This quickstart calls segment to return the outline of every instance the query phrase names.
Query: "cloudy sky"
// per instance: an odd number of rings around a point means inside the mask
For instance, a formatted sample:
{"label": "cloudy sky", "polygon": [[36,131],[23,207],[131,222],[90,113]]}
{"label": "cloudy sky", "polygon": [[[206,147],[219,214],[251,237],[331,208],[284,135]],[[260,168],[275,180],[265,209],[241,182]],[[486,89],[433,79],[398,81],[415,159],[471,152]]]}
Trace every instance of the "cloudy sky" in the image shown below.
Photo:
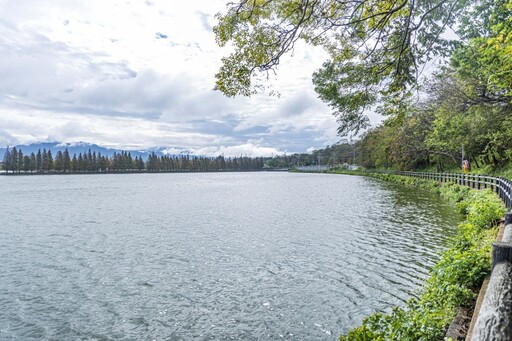
{"label": "cloudy sky", "polygon": [[203,155],[241,155],[254,156],[307,151],[337,142],[336,123],[329,108],[316,97],[311,81],[312,72],[320,66],[325,57],[322,51],[300,45],[293,55],[283,59],[276,79],[271,80],[272,88],[282,93],[279,98],[263,94],[248,98],[227,98],[213,89],[215,75],[222,56],[229,54],[229,49],[216,47],[212,28],[215,24],[214,14],[225,11],[226,0],[189,0],[185,1],[151,0],[123,1],[111,0],[0,0],[0,142],[1,146],[38,142],[88,142],[121,149],[146,149],[165,145],[172,153],[184,150]]}

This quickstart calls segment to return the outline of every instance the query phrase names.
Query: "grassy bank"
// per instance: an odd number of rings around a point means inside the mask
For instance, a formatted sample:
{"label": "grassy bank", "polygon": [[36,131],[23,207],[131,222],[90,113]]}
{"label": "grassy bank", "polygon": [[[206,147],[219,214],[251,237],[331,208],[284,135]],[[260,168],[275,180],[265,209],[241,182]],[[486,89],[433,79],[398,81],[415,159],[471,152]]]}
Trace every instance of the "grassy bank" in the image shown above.
{"label": "grassy bank", "polygon": [[366,174],[342,171],[336,173],[365,175],[410,186],[434,190],[453,203],[465,219],[459,224],[456,236],[452,238],[449,249],[442,254],[439,261],[430,272],[430,276],[418,293],[417,298],[412,298],[402,307],[396,307],[388,314],[376,313],[366,318],[361,325],[340,336],[340,340],[442,340],[447,328],[457,314],[458,307],[467,308],[473,305],[482,281],[490,271],[492,242],[496,239],[499,221],[506,211],[505,206],[491,190],[478,191],[452,184],[440,184],[434,181],[386,174]]}

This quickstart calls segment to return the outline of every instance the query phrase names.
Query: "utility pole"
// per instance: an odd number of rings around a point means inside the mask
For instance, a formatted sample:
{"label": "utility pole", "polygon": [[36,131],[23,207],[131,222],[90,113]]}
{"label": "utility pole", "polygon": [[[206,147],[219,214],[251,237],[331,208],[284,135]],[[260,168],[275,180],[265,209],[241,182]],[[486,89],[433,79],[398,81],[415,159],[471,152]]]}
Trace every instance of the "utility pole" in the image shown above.
{"label": "utility pole", "polygon": [[462,171],[464,174],[464,153],[465,155],[464,150],[464,146],[462,143],[462,157],[461,161]]}
{"label": "utility pole", "polygon": [[460,184],[465,185],[465,178],[464,180],[465,174],[465,169],[464,165],[465,167],[464,160],[464,146],[462,143],[462,161],[461,165],[462,171],[462,183]]}

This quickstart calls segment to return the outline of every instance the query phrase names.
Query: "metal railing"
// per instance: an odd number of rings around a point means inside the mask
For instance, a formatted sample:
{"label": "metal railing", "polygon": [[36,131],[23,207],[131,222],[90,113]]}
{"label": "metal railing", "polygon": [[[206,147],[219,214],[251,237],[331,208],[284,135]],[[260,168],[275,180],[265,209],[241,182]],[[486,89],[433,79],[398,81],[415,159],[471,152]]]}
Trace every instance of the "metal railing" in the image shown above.
{"label": "metal railing", "polygon": [[[420,172],[404,171],[365,170],[366,173],[374,173],[391,174],[415,177],[443,182],[450,182],[470,187],[476,189],[480,189],[489,188],[493,190],[506,205],[507,209],[512,210],[512,181],[502,177],[497,177],[482,175],[455,173]],[[309,166],[307,167],[294,167],[297,170],[308,172],[324,172],[337,167],[323,166]]]}
{"label": "metal railing", "polygon": [[[512,211],[505,215],[503,236],[501,240],[493,243],[492,258],[492,272],[479,311],[475,314],[476,320],[472,329],[466,340],[479,341],[489,340],[512,341]],[[501,177],[467,174],[393,171],[376,171],[380,173],[384,173],[415,177],[443,182],[451,182],[477,189],[489,188],[493,190],[505,204],[508,210],[512,210],[512,181]]]}
{"label": "metal railing", "polygon": [[512,209],[512,181],[506,178],[481,175],[454,173],[438,173],[420,172],[398,171],[370,171],[373,172],[409,176],[438,181],[443,182],[450,182],[476,189],[491,188],[505,204],[508,210]]}

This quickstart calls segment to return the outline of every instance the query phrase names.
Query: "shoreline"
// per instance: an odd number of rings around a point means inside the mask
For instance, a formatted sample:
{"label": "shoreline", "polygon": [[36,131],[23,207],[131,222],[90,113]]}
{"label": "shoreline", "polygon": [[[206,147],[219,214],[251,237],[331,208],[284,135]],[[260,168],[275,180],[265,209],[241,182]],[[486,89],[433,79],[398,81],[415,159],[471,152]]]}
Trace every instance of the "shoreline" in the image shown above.
{"label": "shoreline", "polygon": [[[387,337],[386,332],[405,337],[412,334],[416,337],[425,337],[433,340],[443,337],[454,340],[470,336],[475,322],[478,317],[478,302],[482,300],[485,281],[490,275],[490,249],[487,254],[482,254],[480,261],[488,263],[478,277],[485,277],[477,280],[478,285],[470,286],[471,298],[464,303],[454,307],[441,304],[439,308],[427,312],[431,314],[429,318],[436,318],[436,314],[445,317],[439,320],[445,322],[436,326],[440,329],[437,335],[422,335],[419,329],[425,325],[418,324],[414,327],[404,327],[399,324],[404,323],[415,324],[411,321],[407,322],[407,314],[415,316],[416,320],[420,315],[415,310],[420,312],[424,309],[421,305],[432,304],[430,297],[439,289],[432,285],[445,285],[447,284],[433,278],[440,275],[435,269],[445,272],[450,270],[450,264],[442,264],[450,253],[455,253],[457,240],[463,238],[461,234],[464,229],[464,224],[468,224],[468,212],[459,226],[459,233],[448,250],[443,253],[440,260],[432,269],[429,277],[424,283],[419,292],[422,295],[419,300],[412,299],[413,303],[405,309],[393,308],[393,312],[389,314],[374,314],[367,317],[361,325],[340,336],[340,340],[349,340],[363,336],[378,337]],[[347,175],[366,176],[407,186],[419,188],[437,192],[449,201],[458,206],[471,195],[475,193],[487,193],[464,186],[448,183],[441,183],[437,181],[397,175],[351,171],[330,171],[324,173]],[[489,248],[492,242],[499,240],[499,230],[492,232],[495,228],[492,221],[488,221],[488,227],[479,232],[487,236],[491,233],[491,239],[477,247],[481,248]],[[448,186],[461,192],[467,193],[467,198],[457,193],[456,198],[447,190]],[[493,198],[503,204],[496,194],[492,193]],[[424,295],[427,295],[427,300],[421,304]],[[452,285],[460,285],[460,283],[453,283]],[[447,320],[452,313],[453,317]],[[387,322],[389,324],[386,331],[386,326]],[[442,193],[444,189],[448,193]],[[464,263],[464,259],[458,261]]]}

